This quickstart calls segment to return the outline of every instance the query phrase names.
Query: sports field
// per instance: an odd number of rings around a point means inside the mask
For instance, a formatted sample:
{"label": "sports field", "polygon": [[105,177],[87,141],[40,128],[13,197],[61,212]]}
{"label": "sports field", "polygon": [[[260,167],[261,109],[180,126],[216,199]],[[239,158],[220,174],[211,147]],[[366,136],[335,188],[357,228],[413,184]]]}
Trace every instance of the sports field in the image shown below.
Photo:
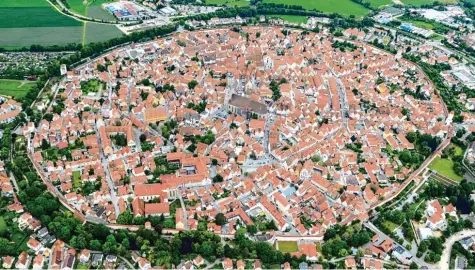
{"label": "sports field", "polygon": [[278,241],[279,251],[284,252],[282,253],[291,252],[296,252],[298,251],[298,247],[297,242],[293,241]]}
{"label": "sports field", "polygon": [[[112,38],[121,36],[122,32],[116,27],[112,25],[105,25],[89,22],[85,24],[82,22],[69,17],[62,14],[55,9],[45,0],[0,0],[0,40],[0,47],[9,48],[15,48],[28,47],[33,44],[46,46],[55,45],[63,45],[71,43],[86,43],[104,41]],[[106,0],[99,0],[95,2],[93,7],[97,17],[101,16],[102,11],[104,18],[108,14],[101,7],[96,5],[97,2],[103,2]]]}
{"label": "sports field", "polygon": [[0,79],[0,95],[11,96],[15,97],[16,98],[20,98],[26,95],[27,92],[34,86],[35,82],[27,81],[14,80],[4,79]]}
{"label": "sports field", "polygon": [[78,14],[86,16],[97,19],[106,20],[115,20],[115,18],[108,12],[100,7],[104,3],[115,2],[115,0],[66,0],[71,10]]}
{"label": "sports field", "polygon": [[365,7],[350,0],[314,0],[310,1],[306,0],[263,0],[264,3],[272,3],[292,5],[298,5],[303,7],[308,10],[312,10],[315,9],[327,13],[337,13],[345,15],[353,15],[357,17],[360,17],[369,13],[369,9],[365,8]]}

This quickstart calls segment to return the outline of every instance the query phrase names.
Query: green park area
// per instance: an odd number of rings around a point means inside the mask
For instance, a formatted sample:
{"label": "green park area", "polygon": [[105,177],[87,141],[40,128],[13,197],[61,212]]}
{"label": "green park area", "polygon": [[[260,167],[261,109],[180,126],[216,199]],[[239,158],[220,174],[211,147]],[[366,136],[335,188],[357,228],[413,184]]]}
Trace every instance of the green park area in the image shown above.
{"label": "green park area", "polygon": [[314,1],[298,0],[293,1],[287,0],[263,0],[264,3],[271,3],[291,5],[298,5],[308,10],[316,10],[327,13],[339,13],[345,15],[353,15],[357,17],[360,17],[369,13],[369,9],[368,9],[361,5],[350,0],[312,0]]}
{"label": "green park area", "polygon": [[451,159],[445,158],[443,159],[439,157],[436,157],[429,166],[430,169],[435,170],[441,175],[447,177],[456,181],[460,181],[464,179],[463,178],[455,173],[454,168],[453,170],[454,163]]}
{"label": "green park area", "polygon": [[297,252],[298,250],[298,246],[296,241],[278,241],[279,252],[280,251],[284,253],[289,252]]}
{"label": "green park area", "polygon": [[[45,0],[0,0],[0,37],[0,46],[8,49],[26,47],[33,45],[51,46],[54,45],[64,45],[72,43],[86,43],[102,41],[121,36],[122,32],[114,25],[105,25],[89,22],[85,24],[83,22],[67,16],[63,15]],[[107,15],[107,11],[102,12]],[[100,6],[94,6],[100,8]]]}
{"label": "green park area", "polygon": [[387,220],[383,222],[384,227],[385,227],[391,232],[392,232],[396,229],[398,225],[388,220]]}
{"label": "green park area", "polygon": [[21,98],[26,95],[27,92],[34,86],[35,82],[18,80],[2,79],[0,79],[0,95],[10,96],[16,98],[16,99]]}

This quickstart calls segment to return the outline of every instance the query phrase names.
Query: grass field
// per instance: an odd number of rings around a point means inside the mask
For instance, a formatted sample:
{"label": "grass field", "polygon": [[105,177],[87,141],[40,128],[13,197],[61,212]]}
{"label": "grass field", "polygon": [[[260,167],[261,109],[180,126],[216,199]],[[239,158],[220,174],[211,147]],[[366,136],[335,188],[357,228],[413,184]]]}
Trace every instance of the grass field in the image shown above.
{"label": "grass field", "polygon": [[369,2],[371,6],[371,7],[376,8],[378,8],[385,5],[389,5],[393,4],[392,0],[367,0],[364,2]]}
{"label": "grass field", "polygon": [[81,175],[80,171],[74,171],[72,172],[73,180],[73,187],[76,188],[81,187]]}
{"label": "grass field", "polygon": [[298,246],[296,241],[278,241],[279,249],[280,251],[285,253],[286,252],[294,252],[298,251]]}
{"label": "grass field", "polygon": [[26,95],[27,92],[33,87],[35,82],[26,81],[14,80],[5,79],[1,79],[0,82],[0,95],[2,95],[11,96],[16,98],[20,98]]}
{"label": "grass field", "polygon": [[0,236],[2,236],[5,232],[7,228],[6,225],[4,218],[0,216]]}
{"label": "grass field", "polygon": [[303,0],[297,0],[293,1],[287,0],[262,0],[266,3],[272,3],[294,5],[300,5],[306,9],[311,10],[315,9],[327,13],[337,13],[345,15],[355,15],[356,17],[360,17],[368,13],[370,10],[350,0],[315,0],[311,1]]}
{"label": "grass field", "polygon": [[398,225],[390,221],[385,221],[384,224],[384,226],[392,232],[393,232]]}
{"label": "grass field", "polygon": [[27,235],[24,234],[20,232],[16,232],[18,233],[14,233],[11,238],[12,238],[11,241],[13,241],[15,246],[16,251],[19,253],[22,251],[26,251],[30,248],[27,247],[27,242],[28,238]]}
{"label": "grass field", "polygon": [[455,173],[453,169],[453,161],[449,159],[443,159],[437,156],[429,166],[430,169],[435,170],[440,174],[456,181],[460,181],[464,178],[460,176]]}
{"label": "grass field", "polygon": [[278,15],[277,17],[289,22],[302,23],[306,23],[308,19],[307,18],[306,16],[290,15]]}

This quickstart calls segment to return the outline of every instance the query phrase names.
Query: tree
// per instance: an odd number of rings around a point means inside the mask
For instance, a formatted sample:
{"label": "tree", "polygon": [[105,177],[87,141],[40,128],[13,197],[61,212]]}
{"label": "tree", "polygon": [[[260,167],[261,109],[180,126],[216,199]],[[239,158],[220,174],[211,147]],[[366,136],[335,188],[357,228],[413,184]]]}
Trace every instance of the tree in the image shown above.
{"label": "tree", "polygon": [[418,269],[418,265],[414,262],[411,262],[410,267],[410,269],[417,270]]}
{"label": "tree", "polygon": [[188,83],[188,88],[191,90],[195,88],[198,84],[199,83],[195,80],[193,80]]}
{"label": "tree", "polygon": [[224,179],[223,178],[220,174],[218,174],[214,177],[213,178],[213,183],[223,182]]}
{"label": "tree", "polygon": [[216,224],[221,226],[227,223],[227,220],[224,214],[222,213],[218,213],[215,218],[215,222]]}

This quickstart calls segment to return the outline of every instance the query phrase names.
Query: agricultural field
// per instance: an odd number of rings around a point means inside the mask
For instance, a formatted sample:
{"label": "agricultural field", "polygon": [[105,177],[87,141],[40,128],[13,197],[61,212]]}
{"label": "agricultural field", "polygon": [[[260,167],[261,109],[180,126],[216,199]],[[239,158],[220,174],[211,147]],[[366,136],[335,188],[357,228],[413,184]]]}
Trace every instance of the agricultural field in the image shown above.
{"label": "agricultural field", "polygon": [[81,187],[81,175],[80,171],[74,171],[72,172],[73,180],[73,187],[76,188]]}
{"label": "agricultural field", "polygon": [[0,79],[0,95],[11,96],[17,99],[22,97],[25,96],[28,91],[34,86],[35,82],[27,81],[16,80],[4,79]]}
{"label": "agricultural field", "polygon": [[293,1],[287,0],[262,0],[266,3],[271,3],[293,5],[298,5],[303,7],[308,10],[312,10],[315,9],[327,13],[337,13],[345,15],[353,15],[357,17],[360,17],[369,13],[369,9],[365,8],[365,7],[350,0],[312,0],[314,1],[298,0]]}
{"label": "agricultural field", "polygon": [[76,13],[82,15],[97,19],[106,20],[115,20],[115,18],[108,12],[100,7],[104,3],[115,2],[115,0],[66,0],[71,10]]}
{"label": "agricultural field", "polygon": [[443,159],[439,157],[436,157],[429,166],[430,169],[435,170],[441,175],[449,178],[456,181],[460,181],[464,179],[461,176],[457,175],[453,169],[454,162],[452,160],[448,159]]}
{"label": "agricultural field", "polygon": [[92,23],[88,22],[87,24],[86,22],[86,32],[85,39],[82,41],[85,43],[99,42],[103,41],[122,36],[123,32],[119,30],[116,26],[112,25],[100,24]]}
{"label": "agricultural field", "polygon": [[[112,25],[105,25],[93,23],[86,23],[86,25],[82,22],[66,16],[62,14],[55,9],[45,0],[0,0],[0,27],[0,47],[11,49],[15,48],[28,47],[33,44],[45,46],[58,45],[63,45],[71,43],[84,43],[104,41],[112,38],[121,36],[122,32]],[[94,9],[98,16],[100,16],[99,12],[104,12],[103,16],[108,15],[100,6],[96,6],[97,2],[104,2],[104,0],[99,0],[94,3]],[[99,8],[98,12],[96,8]]]}

